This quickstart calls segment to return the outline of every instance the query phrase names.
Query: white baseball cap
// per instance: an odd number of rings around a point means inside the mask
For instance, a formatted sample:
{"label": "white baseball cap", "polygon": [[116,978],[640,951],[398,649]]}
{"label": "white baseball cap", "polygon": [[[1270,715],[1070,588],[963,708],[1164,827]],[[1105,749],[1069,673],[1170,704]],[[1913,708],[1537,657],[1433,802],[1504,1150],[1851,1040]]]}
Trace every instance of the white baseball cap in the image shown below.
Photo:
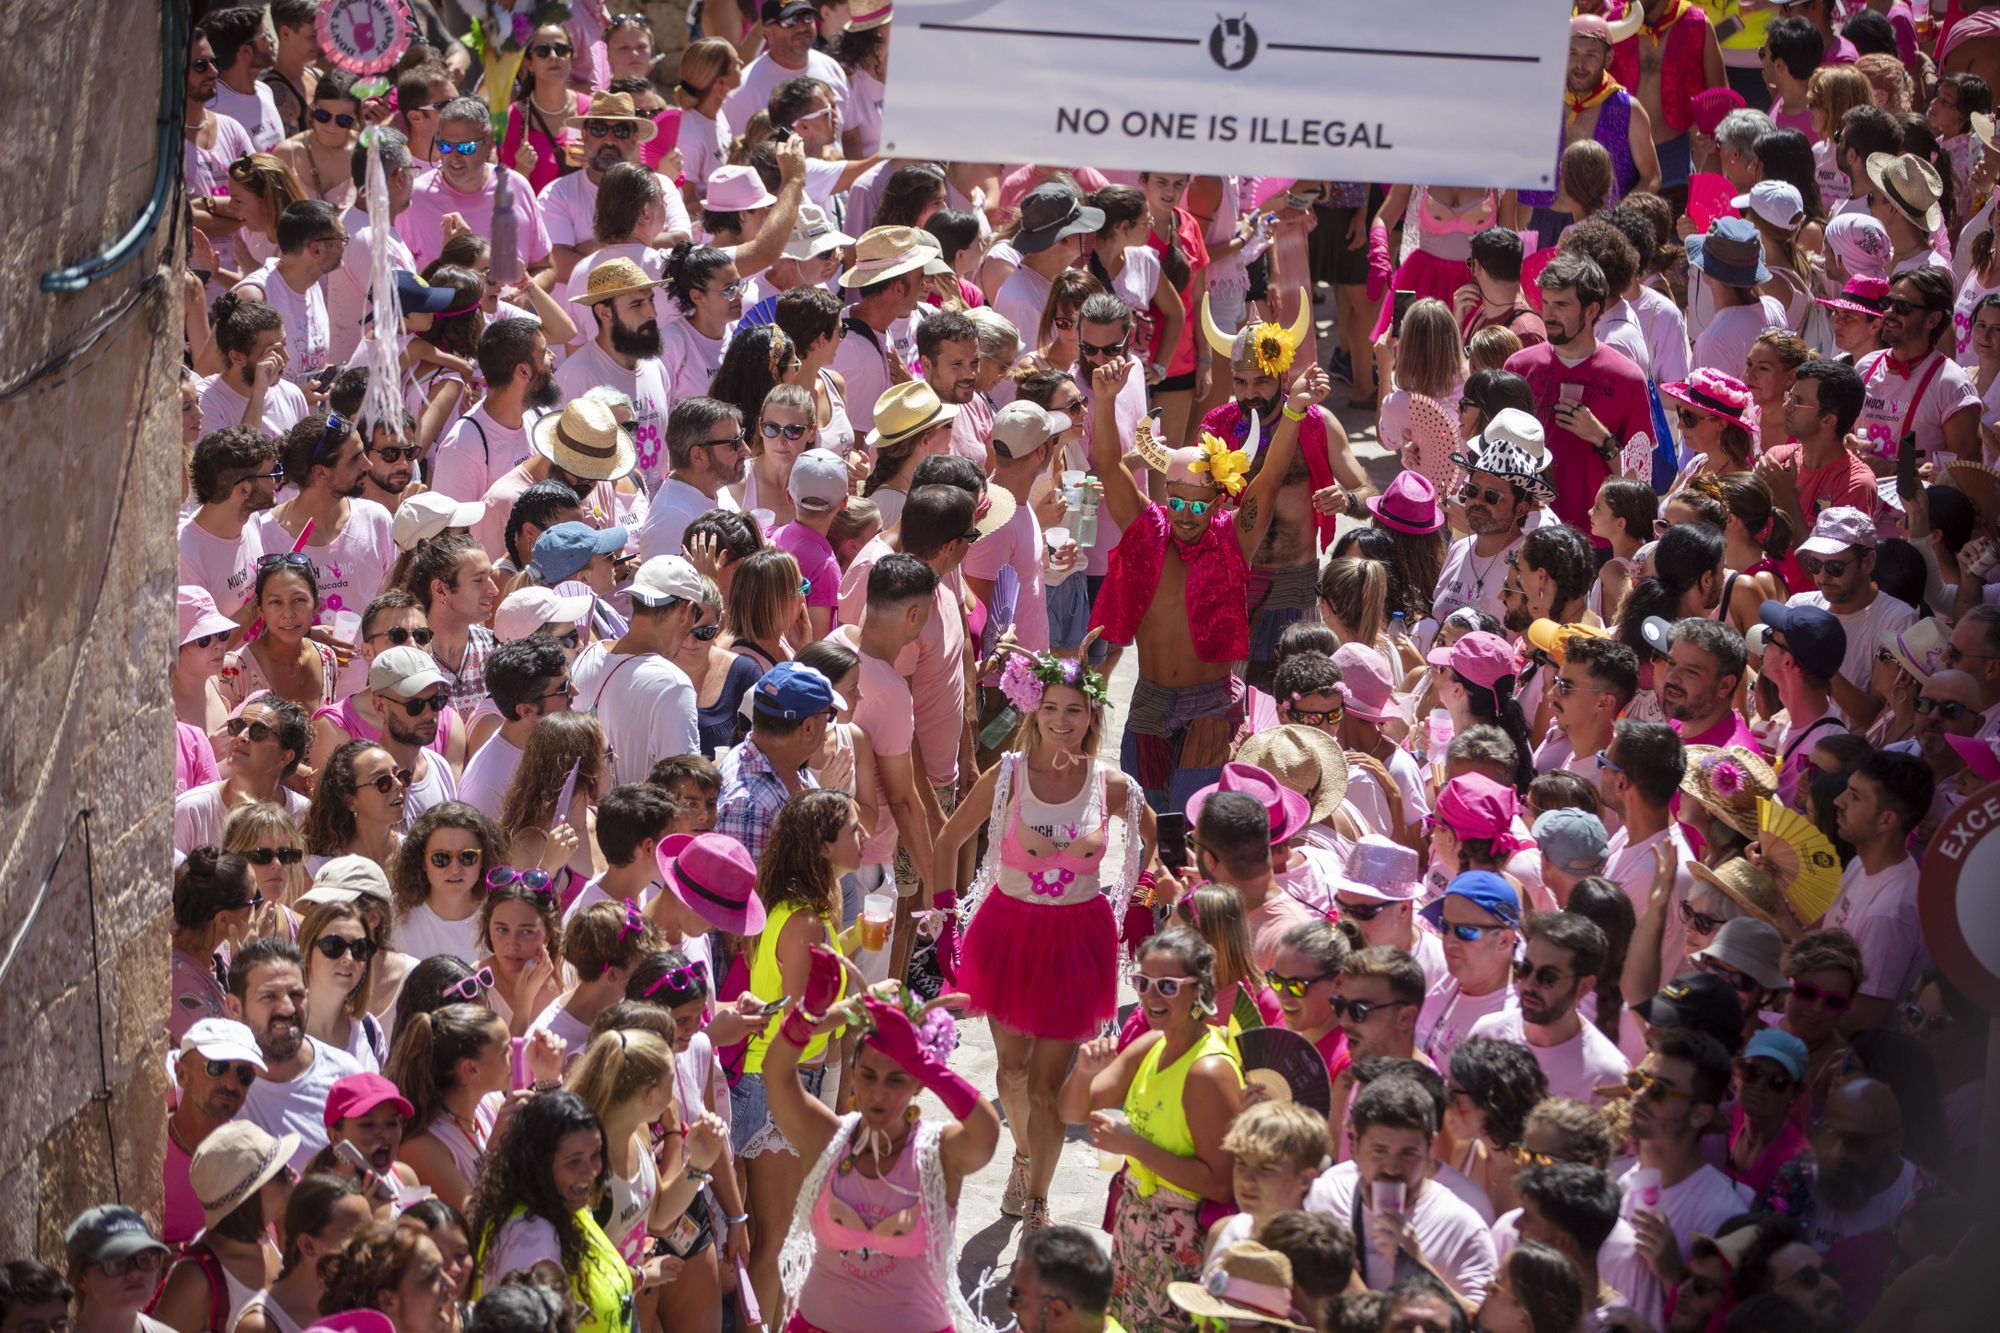
{"label": "white baseball cap", "polygon": [[574,624],[581,622],[588,616],[594,604],[593,595],[565,596],[548,587],[526,586],[509,593],[496,609],[493,620],[494,632],[503,644],[529,637],[545,624],[559,623]]}
{"label": "white baseball cap", "polygon": [[1855,545],[1874,550],[1878,539],[1874,522],[1859,509],[1849,506],[1836,506],[1824,510],[1815,521],[1811,534],[1798,548],[1799,553],[1836,557]]}
{"label": "white baseball cap", "polygon": [[393,901],[390,886],[383,869],[371,859],[357,854],[330,858],[317,872],[312,887],[296,901],[302,904],[350,904],[365,896],[375,897],[385,905]]}
{"label": "white baseball cap", "polygon": [[423,540],[454,528],[470,528],[485,516],[485,505],[479,502],[461,502],[436,492],[426,492],[404,499],[397,509],[392,522],[392,539],[401,550],[410,551]]}
{"label": "white baseball cap", "polygon": [[211,1017],[201,1019],[192,1024],[181,1039],[178,1049],[182,1053],[197,1051],[207,1059],[234,1062],[247,1062],[262,1070],[268,1068],[250,1029],[242,1022],[224,1018]]}
{"label": "white baseball cap", "polygon": [[823,513],[842,508],[849,493],[849,472],[846,462],[831,450],[816,448],[803,453],[795,460],[788,484],[788,492],[797,507],[816,513]]}
{"label": "white baseball cap", "polygon": [[447,680],[433,657],[422,649],[410,646],[390,647],[378,655],[370,667],[368,674],[368,688],[372,691],[385,691],[407,699]]}
{"label": "white baseball cap", "polygon": [[991,430],[992,441],[997,451],[1010,460],[1022,458],[1069,429],[1072,423],[1067,415],[1059,412],[1051,413],[1035,403],[1024,399],[1016,399],[1001,407],[995,416]]}
{"label": "white baseball cap", "polygon": [[673,600],[699,602],[703,595],[702,578],[689,561],[678,555],[656,556],[642,564],[633,579],[628,591],[635,605],[649,608],[660,607]]}
{"label": "white baseball cap", "polygon": [[1747,192],[1731,199],[1730,206],[1740,211],[1748,209],[1774,227],[1788,231],[1806,220],[1802,195],[1795,186],[1786,181],[1767,179],[1758,182]]}

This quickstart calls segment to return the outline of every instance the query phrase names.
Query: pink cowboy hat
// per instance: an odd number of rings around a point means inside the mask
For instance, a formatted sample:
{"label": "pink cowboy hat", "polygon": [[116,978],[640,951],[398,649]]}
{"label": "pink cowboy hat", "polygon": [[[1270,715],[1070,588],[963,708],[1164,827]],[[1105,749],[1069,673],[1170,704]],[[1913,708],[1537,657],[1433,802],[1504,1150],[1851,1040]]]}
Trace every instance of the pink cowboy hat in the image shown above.
{"label": "pink cowboy hat", "polygon": [[756,866],[746,848],[734,838],[713,832],[694,835],[676,835],[660,840],[656,854],[664,885],[686,906],[716,928],[735,935],[752,935],[762,930],[766,918],[765,909],[755,892]]}
{"label": "pink cowboy hat", "polygon": [[1310,821],[1311,806],[1303,795],[1284,786],[1266,770],[1247,763],[1231,761],[1224,764],[1219,781],[1199,789],[1188,798],[1185,808],[1187,825],[1191,828],[1198,822],[1201,807],[1210,796],[1220,792],[1240,792],[1253,796],[1271,812],[1271,845],[1276,846],[1297,835]]}
{"label": "pink cowboy hat", "polygon": [[1707,367],[1701,367],[1694,370],[1685,381],[1659,384],[1660,395],[1689,408],[1738,426],[1744,425],[1743,416],[1750,406],[1751,398],[1748,387],[1734,377]]}
{"label": "pink cowboy hat", "polygon": [[1840,298],[1816,298],[1818,304],[1829,309],[1846,311],[1874,318],[1881,318],[1890,283],[1881,278],[1858,275],[1849,277]]}
{"label": "pink cowboy hat", "polygon": [[1444,527],[1446,520],[1433,482],[1421,473],[1405,470],[1397,475],[1382,494],[1368,499],[1366,505],[1384,527],[1400,532],[1416,535],[1435,533]]}

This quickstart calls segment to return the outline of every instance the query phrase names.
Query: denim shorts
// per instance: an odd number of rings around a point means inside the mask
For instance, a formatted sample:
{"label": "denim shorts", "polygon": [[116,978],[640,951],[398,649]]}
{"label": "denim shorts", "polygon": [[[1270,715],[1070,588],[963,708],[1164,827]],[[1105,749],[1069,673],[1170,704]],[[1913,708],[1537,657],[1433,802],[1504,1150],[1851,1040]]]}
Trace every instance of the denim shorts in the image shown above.
{"label": "denim shorts", "polygon": [[[731,1148],[735,1156],[747,1158],[771,1151],[797,1152],[776,1126],[771,1117],[763,1075],[745,1073],[731,1089]],[[827,1065],[799,1067],[798,1075],[807,1095],[816,1098],[820,1095]]]}
{"label": "denim shorts", "polygon": [[[1048,590],[1046,595],[1051,647],[1058,649],[1074,650],[1081,642],[1087,630],[1095,595],[1104,578],[1076,573],[1062,583]],[[1088,659],[1093,665],[1102,665],[1110,647],[1100,639],[1092,644]]]}

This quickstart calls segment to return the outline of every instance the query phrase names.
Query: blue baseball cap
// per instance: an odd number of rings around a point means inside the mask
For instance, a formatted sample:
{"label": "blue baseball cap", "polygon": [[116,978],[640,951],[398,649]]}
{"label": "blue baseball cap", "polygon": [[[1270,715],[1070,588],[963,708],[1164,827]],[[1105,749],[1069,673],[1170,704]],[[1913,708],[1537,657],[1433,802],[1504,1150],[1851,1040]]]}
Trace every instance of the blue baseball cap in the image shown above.
{"label": "blue baseball cap", "polygon": [[615,554],[623,550],[628,540],[626,529],[616,525],[599,529],[578,521],[570,521],[550,526],[537,539],[532,552],[531,569],[549,587],[575,578],[598,555]]}
{"label": "blue baseball cap", "polygon": [[1791,1034],[1778,1029],[1764,1028],[1755,1033],[1744,1047],[1742,1054],[1744,1059],[1759,1058],[1770,1059],[1781,1066],[1796,1083],[1804,1080],[1810,1055],[1802,1040]]}
{"label": "blue baseball cap", "polygon": [[1846,633],[1841,623],[1830,611],[1813,606],[1791,605],[1774,600],[1766,600],[1760,606],[1760,620],[1770,634],[1784,636],[1780,646],[1813,675],[1830,679],[1839,673],[1847,649]]}
{"label": "blue baseball cap", "polygon": [[755,711],[766,716],[787,721],[796,721],[833,708],[847,708],[847,702],[834,689],[827,677],[815,668],[788,661],[777,664],[759,680],[753,692]]}
{"label": "blue baseball cap", "polygon": [[452,287],[432,285],[415,272],[399,269],[394,272],[399,307],[404,314],[417,313],[440,314],[451,309],[457,294]]}
{"label": "blue baseball cap", "polygon": [[1511,927],[1519,924],[1521,917],[1519,897],[1512,885],[1501,874],[1484,870],[1463,872],[1451,881],[1443,897],[1425,907],[1421,914],[1426,921],[1442,930],[1442,910],[1449,897],[1460,897]]}

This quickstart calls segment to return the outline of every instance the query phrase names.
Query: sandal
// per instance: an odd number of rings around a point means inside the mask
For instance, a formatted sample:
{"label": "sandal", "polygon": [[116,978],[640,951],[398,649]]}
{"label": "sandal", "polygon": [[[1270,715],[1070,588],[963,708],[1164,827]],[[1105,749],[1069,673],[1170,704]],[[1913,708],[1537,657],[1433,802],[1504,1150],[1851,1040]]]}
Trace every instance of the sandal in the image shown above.
{"label": "sandal", "polygon": [[1053,1225],[1046,1198],[1036,1197],[1027,1199],[1025,1209],[1022,1215],[1022,1226],[1017,1240],[1023,1243],[1037,1231]]}
{"label": "sandal", "polygon": [[1017,1152],[1013,1157],[1009,1175],[1000,1205],[1000,1210],[1005,1216],[1018,1218],[1025,1217],[1028,1200],[1026,1191],[1030,1183],[1030,1158]]}

